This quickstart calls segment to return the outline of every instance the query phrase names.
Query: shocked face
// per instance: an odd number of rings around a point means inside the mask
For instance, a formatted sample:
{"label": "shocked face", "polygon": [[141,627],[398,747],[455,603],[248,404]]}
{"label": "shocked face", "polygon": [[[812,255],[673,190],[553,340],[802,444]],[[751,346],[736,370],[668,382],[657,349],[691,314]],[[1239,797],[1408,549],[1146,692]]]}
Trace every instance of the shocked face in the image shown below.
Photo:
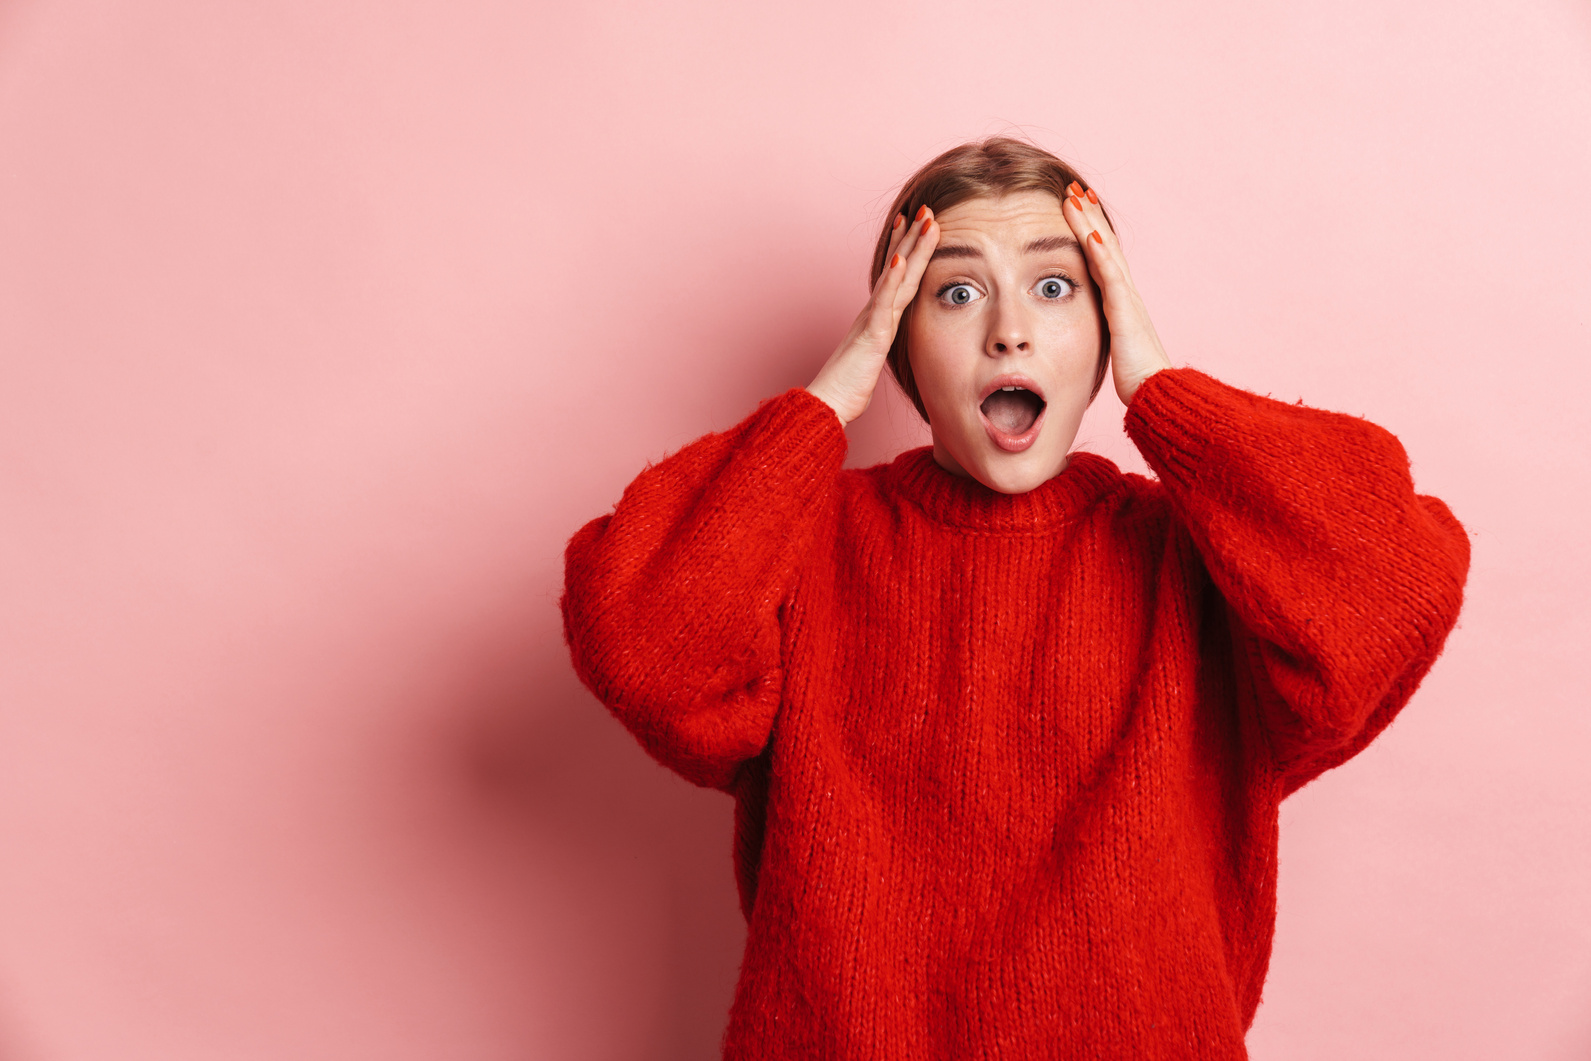
{"label": "shocked face", "polygon": [[905,322],[911,370],[930,420],[934,459],[950,473],[972,477],[992,489],[1010,494],[1027,492],[1062,471],[1093,388],[1103,336],[1102,317],[1081,246],[1065,220],[1058,199],[1044,191],[1025,191],[962,202],[937,215],[940,237]]}

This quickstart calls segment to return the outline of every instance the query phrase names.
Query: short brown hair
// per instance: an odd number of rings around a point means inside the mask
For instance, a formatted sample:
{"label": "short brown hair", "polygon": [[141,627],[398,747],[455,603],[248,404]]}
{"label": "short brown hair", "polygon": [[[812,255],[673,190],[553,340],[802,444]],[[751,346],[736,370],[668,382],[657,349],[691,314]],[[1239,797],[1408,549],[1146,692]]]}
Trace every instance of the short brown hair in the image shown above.
{"label": "short brown hair", "polygon": [[[904,183],[885,219],[875,250],[869,283],[875,285],[884,268],[895,217],[903,213],[910,220],[924,204],[936,214],[967,200],[1029,190],[1048,191],[1061,203],[1071,182],[1087,186],[1073,168],[1058,157],[1035,145],[1009,137],[997,136],[952,147],[926,164]],[[906,347],[906,328],[900,328],[886,359],[892,374],[925,421],[929,418],[915,383]],[[1091,398],[1100,389],[1108,366],[1109,332],[1101,318],[1102,344]]]}

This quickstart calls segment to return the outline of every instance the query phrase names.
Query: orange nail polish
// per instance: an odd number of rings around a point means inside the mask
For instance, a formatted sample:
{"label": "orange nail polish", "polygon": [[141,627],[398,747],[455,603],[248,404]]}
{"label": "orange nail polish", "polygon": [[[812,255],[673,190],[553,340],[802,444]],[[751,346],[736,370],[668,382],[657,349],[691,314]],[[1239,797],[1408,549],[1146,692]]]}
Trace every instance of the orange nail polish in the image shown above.
{"label": "orange nail polish", "polygon": [[893,222],[892,227],[894,229],[898,229],[902,224],[904,220],[904,214],[897,214]]}
{"label": "orange nail polish", "polygon": [[1084,208],[1082,202],[1076,195],[1068,195],[1068,202],[1080,211]]}
{"label": "orange nail polish", "polygon": [[890,264],[891,269],[898,267],[902,260],[900,254],[896,253],[893,257]]}
{"label": "orange nail polish", "polygon": [[1086,191],[1086,196],[1091,203],[1098,204],[1099,199],[1091,188]]}
{"label": "orange nail polish", "polygon": [[1091,232],[1090,237],[1092,239],[1098,244],[1102,245],[1103,241],[1097,229]]}
{"label": "orange nail polish", "polygon": [[928,212],[928,208],[925,203],[919,208],[914,221],[921,221]]}
{"label": "orange nail polish", "polygon": [[1075,180],[1067,186],[1067,190],[1075,196],[1081,196],[1083,193],[1083,187]]}

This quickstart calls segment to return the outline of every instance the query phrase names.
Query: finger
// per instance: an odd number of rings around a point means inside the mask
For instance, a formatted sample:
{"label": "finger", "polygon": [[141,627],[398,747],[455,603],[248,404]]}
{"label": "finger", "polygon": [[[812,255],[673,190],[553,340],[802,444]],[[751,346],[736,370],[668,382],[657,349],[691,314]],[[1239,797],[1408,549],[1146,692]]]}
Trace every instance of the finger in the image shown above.
{"label": "finger", "polygon": [[919,210],[911,225],[906,227],[897,249],[887,262],[874,298],[874,311],[887,316],[888,326],[892,328],[906,305],[914,296],[919,281],[938,238],[938,229],[931,210],[925,204]]}
{"label": "finger", "polygon": [[870,293],[870,302],[876,299],[889,278],[890,262],[897,251],[908,230],[904,215],[897,213],[893,223],[884,258],[884,265],[875,281]]}
{"label": "finger", "polygon": [[1128,272],[1119,242],[1098,205],[1074,194],[1068,196],[1062,207],[1069,225],[1082,236],[1083,249],[1090,273],[1098,287],[1102,304],[1101,309],[1113,336],[1124,337],[1148,327],[1141,300]]}
{"label": "finger", "polygon": [[891,236],[888,245],[887,254],[892,255],[899,247],[909,228],[904,213],[897,213],[893,219]]}
{"label": "finger", "polygon": [[899,314],[895,309],[907,267],[907,256],[896,250],[886,262],[872,296],[864,308],[855,328],[858,337],[865,335],[871,344],[887,346],[892,341]]}
{"label": "finger", "polygon": [[1063,202],[1063,215],[1074,232],[1080,239],[1082,251],[1092,279],[1099,289],[1099,294],[1107,306],[1120,301],[1120,291],[1125,277],[1108,252],[1105,237],[1098,226],[1103,224],[1103,217],[1090,217],[1086,202],[1075,194],[1069,194]]}
{"label": "finger", "polygon": [[[1113,228],[1106,218],[1096,193],[1091,189],[1085,189],[1075,180],[1068,187],[1068,195],[1063,205],[1063,213],[1085,245],[1084,250],[1091,263],[1098,257],[1094,252],[1101,248],[1105,249],[1114,267],[1113,271],[1125,279],[1130,286],[1132,281],[1123,250]],[[1081,224],[1072,223],[1081,214]],[[1066,207],[1072,208],[1073,213],[1067,213]]]}
{"label": "finger", "polygon": [[[909,251],[915,239],[915,233],[919,227],[917,223],[907,224],[904,213],[897,213],[894,221],[884,260],[884,266],[875,282],[871,297],[874,302],[878,301],[887,284],[891,283],[890,264],[895,254],[900,253],[903,259]],[[918,220],[923,216],[919,209]]]}
{"label": "finger", "polygon": [[895,293],[894,308],[897,319],[917,293],[918,287],[938,242],[940,229],[932,212],[925,205],[920,211],[912,233],[910,246],[903,246],[903,272],[900,283]]}
{"label": "finger", "polygon": [[[1168,363],[1139,294],[1131,279],[1119,241],[1104,218],[1097,202],[1089,203],[1072,194],[1063,208],[1074,231],[1088,233],[1083,240],[1085,254],[1091,274],[1098,285],[1102,301],[1101,308],[1112,336],[1112,360],[1119,370],[1122,363],[1118,355],[1130,347],[1139,350],[1139,360],[1148,355],[1154,361]],[[1153,356],[1144,353],[1153,350]]]}
{"label": "finger", "polygon": [[890,245],[890,252],[899,251],[904,258],[910,254],[922,232],[923,226],[931,221],[932,213],[927,206],[923,205],[918,210],[909,224],[904,224],[904,214],[898,215]]}

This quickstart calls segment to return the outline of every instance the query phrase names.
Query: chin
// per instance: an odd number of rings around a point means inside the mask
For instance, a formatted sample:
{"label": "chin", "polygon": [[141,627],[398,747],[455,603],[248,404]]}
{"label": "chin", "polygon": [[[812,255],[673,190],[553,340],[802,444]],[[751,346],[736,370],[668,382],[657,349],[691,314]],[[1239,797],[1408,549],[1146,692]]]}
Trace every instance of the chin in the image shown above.
{"label": "chin", "polygon": [[1067,455],[1064,451],[1058,454],[1042,453],[1030,451],[1020,454],[1010,454],[996,450],[989,454],[979,454],[980,459],[971,462],[972,466],[967,469],[973,478],[990,489],[1005,494],[1021,494],[1033,490],[1062,471],[1067,461]]}

